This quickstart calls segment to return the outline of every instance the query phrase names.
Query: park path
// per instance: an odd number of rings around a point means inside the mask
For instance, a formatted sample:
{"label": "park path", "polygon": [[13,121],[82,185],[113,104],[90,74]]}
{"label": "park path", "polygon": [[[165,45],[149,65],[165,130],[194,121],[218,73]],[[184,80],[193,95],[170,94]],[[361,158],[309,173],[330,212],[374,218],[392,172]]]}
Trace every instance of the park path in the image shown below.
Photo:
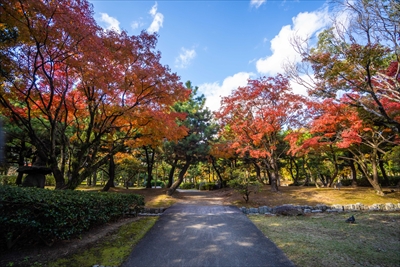
{"label": "park path", "polygon": [[180,192],[185,194],[184,200],[166,210],[153,227],[137,245],[122,267],[150,266],[183,266],[187,267],[202,266],[282,266],[295,266],[292,262],[286,257],[280,249],[262,234],[248,218],[236,207],[220,205],[221,200],[209,197],[207,193],[194,191],[190,192]]}

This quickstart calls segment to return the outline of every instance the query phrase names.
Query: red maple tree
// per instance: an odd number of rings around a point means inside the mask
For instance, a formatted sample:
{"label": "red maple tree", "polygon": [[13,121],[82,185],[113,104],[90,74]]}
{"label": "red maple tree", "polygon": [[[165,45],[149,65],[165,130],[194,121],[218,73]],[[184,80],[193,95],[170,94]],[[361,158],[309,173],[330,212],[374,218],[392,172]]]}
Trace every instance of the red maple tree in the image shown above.
{"label": "red maple tree", "polygon": [[275,77],[261,78],[254,80],[249,80],[247,86],[239,88],[233,91],[231,95],[222,99],[220,110],[215,114],[222,126],[222,130],[220,134],[227,142],[227,146],[235,151],[238,156],[254,159],[253,164],[257,167],[259,161],[264,168],[265,167],[271,183],[271,189],[278,192],[278,181],[280,177],[278,163],[282,151],[278,148],[282,140],[281,136],[284,130],[291,126],[298,125],[302,117],[304,98],[298,95],[292,93],[288,79],[281,75]]}

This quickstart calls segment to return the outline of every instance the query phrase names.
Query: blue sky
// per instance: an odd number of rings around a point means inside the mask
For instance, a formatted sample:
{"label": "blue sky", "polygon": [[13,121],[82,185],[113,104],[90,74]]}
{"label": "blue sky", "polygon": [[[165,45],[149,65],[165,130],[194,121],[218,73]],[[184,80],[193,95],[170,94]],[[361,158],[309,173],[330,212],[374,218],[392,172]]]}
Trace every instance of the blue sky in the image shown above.
{"label": "blue sky", "polygon": [[[212,110],[218,109],[220,101],[220,96],[225,96],[238,87],[246,85],[248,79],[263,76],[272,76],[283,72],[282,63],[288,60],[295,62],[301,60],[291,47],[289,39],[295,34],[303,37],[308,36],[315,40],[317,34],[323,29],[331,25],[329,6],[325,1],[315,0],[279,1],[275,0],[259,1],[248,0],[224,1],[167,0],[151,1],[118,1],[90,0],[94,7],[96,22],[105,29],[125,30],[132,35],[137,35],[143,30],[155,32],[159,35],[157,48],[162,54],[161,64],[167,65],[181,77],[182,83],[191,80],[193,85],[198,86],[207,99],[206,105]],[[294,91],[298,93],[304,93],[303,89],[293,84]]]}

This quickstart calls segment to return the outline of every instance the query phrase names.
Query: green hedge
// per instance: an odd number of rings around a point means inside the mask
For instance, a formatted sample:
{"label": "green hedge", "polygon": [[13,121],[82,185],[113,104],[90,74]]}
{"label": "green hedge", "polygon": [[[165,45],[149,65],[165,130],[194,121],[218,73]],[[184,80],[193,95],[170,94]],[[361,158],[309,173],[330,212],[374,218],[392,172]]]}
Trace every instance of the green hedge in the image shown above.
{"label": "green hedge", "polygon": [[[159,180],[157,180],[156,185],[156,186],[160,186],[161,188],[165,188],[165,183],[163,181]],[[152,180],[151,183],[151,184],[153,188],[155,184],[155,180]],[[147,182],[146,180],[143,184],[143,187],[146,187],[147,183]]]}
{"label": "green hedge", "polygon": [[17,176],[11,175],[0,175],[0,185],[15,185],[16,183]]}
{"label": "green hedge", "polygon": [[197,189],[198,188],[200,190],[212,190],[216,188],[216,187],[215,183],[198,183]]}
{"label": "green hedge", "polygon": [[144,205],[144,200],[143,196],[132,194],[124,194],[100,192],[91,192],[64,190],[53,190],[34,188],[24,188],[12,186],[0,186],[0,244],[9,248],[17,244],[22,244],[45,243],[49,245],[58,240],[66,240],[78,236],[84,231],[94,226],[106,223],[120,218],[129,211],[129,208]]}
{"label": "green hedge", "polygon": [[[0,175],[0,185],[15,185],[16,183],[17,176],[15,175],[8,176],[6,175]],[[45,184],[47,186],[55,186],[55,179],[53,175],[46,175]],[[22,182],[25,177],[26,177],[26,173],[23,177]]]}
{"label": "green hedge", "polygon": [[181,183],[179,187],[181,189],[191,189],[195,188],[195,184],[193,183]]}

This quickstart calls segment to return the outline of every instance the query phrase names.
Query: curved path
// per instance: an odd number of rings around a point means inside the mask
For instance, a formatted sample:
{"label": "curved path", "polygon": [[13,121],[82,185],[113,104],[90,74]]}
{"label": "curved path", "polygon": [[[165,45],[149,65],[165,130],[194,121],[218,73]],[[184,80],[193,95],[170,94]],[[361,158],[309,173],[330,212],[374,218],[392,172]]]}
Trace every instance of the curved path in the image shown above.
{"label": "curved path", "polygon": [[122,267],[147,266],[183,266],[187,267],[200,266],[295,266],[282,252],[256,228],[254,224],[236,207],[219,205],[219,200],[207,198],[207,193],[193,191],[186,194],[185,201],[174,205],[165,211],[154,226],[136,246]]}

